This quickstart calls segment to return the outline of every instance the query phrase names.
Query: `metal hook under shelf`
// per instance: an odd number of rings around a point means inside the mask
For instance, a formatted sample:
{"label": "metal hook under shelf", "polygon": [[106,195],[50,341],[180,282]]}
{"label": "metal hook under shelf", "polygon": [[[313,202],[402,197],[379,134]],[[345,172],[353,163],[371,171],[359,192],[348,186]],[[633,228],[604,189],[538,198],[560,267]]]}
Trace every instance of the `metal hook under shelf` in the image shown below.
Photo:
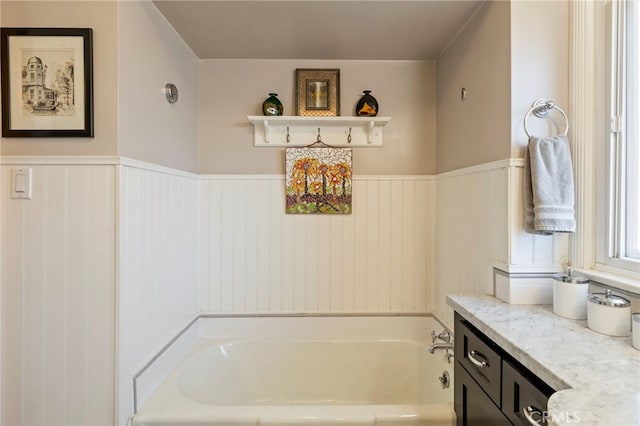
{"label": "metal hook under shelf", "polygon": [[[334,143],[338,146],[351,147],[379,147],[383,145],[384,126],[392,119],[387,117],[312,117],[260,116],[247,116],[253,125],[255,146],[304,146],[317,141],[319,134],[321,143]],[[351,137],[349,142],[349,132]]]}
{"label": "metal hook under shelf", "polygon": [[327,144],[321,140],[320,128],[318,126],[317,139],[314,143],[313,143],[307,146],[307,148],[318,147],[318,146],[322,147],[326,147],[335,148],[331,145]]}

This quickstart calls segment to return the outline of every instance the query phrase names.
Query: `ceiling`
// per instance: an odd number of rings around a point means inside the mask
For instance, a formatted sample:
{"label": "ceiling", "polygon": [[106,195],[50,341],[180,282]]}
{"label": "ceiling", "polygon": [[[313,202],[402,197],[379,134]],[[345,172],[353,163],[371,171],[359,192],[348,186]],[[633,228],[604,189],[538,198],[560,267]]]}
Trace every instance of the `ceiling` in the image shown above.
{"label": "ceiling", "polygon": [[261,0],[257,1],[239,0],[230,1],[210,0],[153,0],[156,6],[196,54],[199,58],[280,59],[371,60],[433,60],[445,48],[475,11],[482,1],[439,0]]}

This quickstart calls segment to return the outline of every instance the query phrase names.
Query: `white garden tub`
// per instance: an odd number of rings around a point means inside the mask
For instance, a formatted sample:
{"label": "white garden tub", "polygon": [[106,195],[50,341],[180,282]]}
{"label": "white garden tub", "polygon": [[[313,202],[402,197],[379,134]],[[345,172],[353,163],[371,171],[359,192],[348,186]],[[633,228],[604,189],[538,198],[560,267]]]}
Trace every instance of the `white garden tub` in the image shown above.
{"label": "white garden tub", "polygon": [[[420,338],[407,336],[407,330],[392,331],[388,324],[395,321],[391,318],[369,318],[372,329],[362,333],[347,331],[349,320],[337,328],[334,336],[311,327],[315,337],[285,337],[286,332],[265,337],[234,339],[202,338],[186,358],[150,396],[133,419],[133,425],[316,425],[440,425],[452,426],[456,423],[453,411],[453,386],[443,389],[438,378],[446,371],[452,380],[453,369],[440,350],[431,355],[427,350],[431,342],[428,334],[432,330],[440,331],[443,327],[430,317],[395,319],[399,325],[420,322]],[[336,318],[327,319],[335,326]],[[374,338],[375,333],[383,337]]]}

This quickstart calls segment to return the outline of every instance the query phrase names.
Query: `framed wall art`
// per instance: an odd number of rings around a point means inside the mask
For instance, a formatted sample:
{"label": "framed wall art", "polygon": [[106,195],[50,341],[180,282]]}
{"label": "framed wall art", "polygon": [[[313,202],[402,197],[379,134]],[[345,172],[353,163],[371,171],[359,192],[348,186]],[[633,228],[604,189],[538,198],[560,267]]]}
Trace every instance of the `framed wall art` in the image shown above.
{"label": "framed wall art", "polygon": [[286,214],[351,214],[352,210],[352,148],[335,148],[329,147],[323,148],[308,147],[304,148],[285,148],[285,161],[286,173],[285,180],[286,202]]}
{"label": "framed wall art", "polygon": [[2,87],[2,137],[94,137],[93,118],[92,39],[92,29],[68,28],[2,28],[0,32]]}
{"label": "framed wall art", "polygon": [[340,112],[340,69],[296,69],[296,112],[298,116],[338,116]]}

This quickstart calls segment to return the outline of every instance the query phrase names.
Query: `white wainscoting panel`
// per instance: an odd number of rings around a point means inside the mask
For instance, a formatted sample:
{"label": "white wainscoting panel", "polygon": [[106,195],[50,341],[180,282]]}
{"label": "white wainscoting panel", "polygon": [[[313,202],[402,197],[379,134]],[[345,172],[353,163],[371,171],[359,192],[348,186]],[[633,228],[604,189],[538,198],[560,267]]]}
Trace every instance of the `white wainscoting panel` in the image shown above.
{"label": "white wainscoting panel", "polygon": [[166,343],[189,323],[199,312],[198,298],[199,204],[198,176],[144,163],[128,161],[119,168],[119,346],[119,420],[122,425],[133,411],[133,375],[148,362]]}
{"label": "white wainscoting panel", "polygon": [[453,326],[453,312],[446,304],[446,295],[451,293],[460,294],[492,294],[492,263],[496,261],[507,262],[508,256],[507,248],[508,214],[507,196],[508,192],[508,166],[496,167],[456,171],[438,176],[436,194],[436,263],[435,308],[434,313],[449,326]]}
{"label": "white wainscoting panel", "polygon": [[[124,424],[133,410],[132,377],[174,336],[199,313],[350,313],[357,312],[434,313],[450,326],[454,319],[445,299],[448,293],[493,293],[492,267],[512,273],[543,273],[561,269],[567,258],[567,236],[532,236],[524,233],[522,222],[522,160],[512,159],[445,173],[438,176],[354,176],[352,215],[288,215],[284,213],[284,176],[274,175],[229,176],[197,175],[120,158],[27,159],[3,157],[1,170],[0,207],[0,374],[1,378],[0,419],[1,424]],[[33,167],[33,200],[10,200],[10,168],[24,166]]]}
{"label": "white wainscoting panel", "polygon": [[510,159],[454,171],[438,175],[436,185],[436,246],[435,250],[436,268],[434,313],[449,326],[453,326],[453,312],[446,304],[446,295],[450,293],[469,294],[493,294],[493,266],[508,272],[521,273],[546,273],[560,270],[566,261],[568,248],[566,235],[541,236],[528,234],[524,232],[522,179],[523,163],[522,159]]}
{"label": "white wainscoting panel", "polygon": [[[115,355],[115,169],[113,165],[20,164],[15,162],[2,165],[1,209],[0,285],[1,339],[0,343],[1,409],[0,425],[110,425],[114,423]],[[11,167],[31,167],[33,171],[33,198],[29,200],[10,199]]]}
{"label": "white wainscoting panel", "polygon": [[568,249],[569,239],[567,233],[558,233],[550,236],[529,234],[524,231],[524,211],[523,178],[524,168],[519,161],[513,161],[509,171],[509,204],[510,208],[509,251],[509,258],[508,265],[498,265],[503,269],[509,268],[507,272],[522,273],[546,273],[562,271],[563,265],[568,264]]}
{"label": "white wainscoting panel", "polygon": [[427,312],[431,310],[429,287],[433,272],[433,234],[435,214],[433,178],[423,176],[354,177],[352,215],[285,215],[284,176],[223,176],[203,175],[201,183],[202,218],[201,234],[209,246],[203,248],[201,266],[201,309],[205,312],[283,313],[302,312]]}

